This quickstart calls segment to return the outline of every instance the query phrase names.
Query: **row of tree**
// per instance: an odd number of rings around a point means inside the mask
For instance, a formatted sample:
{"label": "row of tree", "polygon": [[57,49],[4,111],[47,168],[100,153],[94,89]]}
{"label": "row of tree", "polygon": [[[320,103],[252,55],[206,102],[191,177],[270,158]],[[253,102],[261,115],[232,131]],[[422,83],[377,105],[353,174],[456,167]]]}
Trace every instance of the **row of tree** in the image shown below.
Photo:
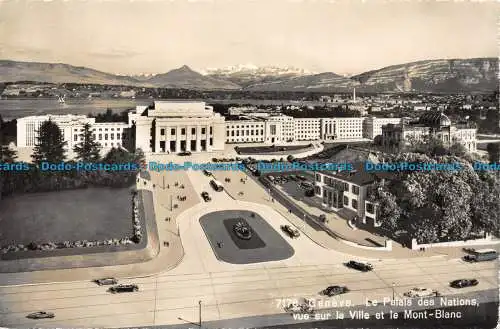
{"label": "row of tree", "polygon": [[[81,188],[93,186],[102,186],[125,187],[133,183],[137,171],[57,171],[41,171],[38,166],[42,162],[56,163],[67,162],[75,162],[74,160],[66,161],[66,148],[67,144],[64,140],[60,128],[50,120],[43,123],[39,129],[37,140],[32,156],[34,165],[30,166],[28,171],[0,171],[0,191],[3,196],[18,193],[49,191],[65,189]],[[86,124],[82,133],[83,139],[73,149],[76,161],[95,163],[103,162],[108,164],[135,163],[139,169],[145,164],[144,153],[139,149],[132,153],[122,148],[113,148],[101,159],[101,146],[94,140],[90,125]],[[7,163],[14,163],[17,157],[15,152],[3,144],[0,139],[0,162]]]}
{"label": "row of tree", "polygon": [[472,159],[466,159],[454,155],[432,156],[420,153],[399,153],[385,156],[384,161],[389,162],[430,163],[461,163],[462,170],[455,171],[429,171],[399,172],[393,173],[389,180],[380,180],[371,190],[369,198],[379,204],[378,216],[382,223],[382,228],[388,232],[403,231],[407,232],[408,236],[416,238],[419,243],[429,243],[441,241],[463,240],[488,232],[500,237],[500,180],[496,172],[475,171],[472,166]]}

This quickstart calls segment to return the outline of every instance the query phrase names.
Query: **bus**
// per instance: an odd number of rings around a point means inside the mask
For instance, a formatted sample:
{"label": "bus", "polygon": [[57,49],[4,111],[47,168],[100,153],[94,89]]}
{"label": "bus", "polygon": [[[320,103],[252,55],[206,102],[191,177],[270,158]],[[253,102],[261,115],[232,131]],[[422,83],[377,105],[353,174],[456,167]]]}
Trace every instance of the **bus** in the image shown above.
{"label": "bus", "polygon": [[498,257],[498,252],[494,249],[482,249],[478,250],[474,250],[471,255],[468,255],[464,256],[464,260],[472,262],[478,262],[496,260]]}
{"label": "bus", "polygon": [[215,180],[211,180],[210,183],[210,184],[215,191],[220,192],[224,190],[224,189],[223,185],[219,182]]}

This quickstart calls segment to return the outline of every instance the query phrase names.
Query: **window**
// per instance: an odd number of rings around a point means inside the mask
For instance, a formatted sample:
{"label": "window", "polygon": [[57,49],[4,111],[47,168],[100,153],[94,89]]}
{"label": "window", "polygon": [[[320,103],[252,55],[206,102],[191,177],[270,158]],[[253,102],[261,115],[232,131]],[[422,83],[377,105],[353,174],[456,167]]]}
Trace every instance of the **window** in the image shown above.
{"label": "window", "polygon": [[163,137],[165,134],[165,129],[161,129],[160,132],[160,133]]}
{"label": "window", "polygon": [[234,131],[231,131],[231,136],[234,136]]}
{"label": "window", "polygon": [[176,130],[177,129],[173,128],[171,130],[171,135],[176,135]]}
{"label": "window", "polygon": [[192,128],[191,130],[191,134],[194,135],[196,134],[196,128]]}
{"label": "window", "polygon": [[357,209],[358,209],[358,204],[357,200],[353,199],[352,202],[352,208]]}
{"label": "window", "polygon": [[78,135],[75,134],[74,137],[74,141],[78,141]]}
{"label": "window", "polygon": [[105,134],[105,140],[108,140],[108,134]]}
{"label": "window", "polygon": [[110,134],[111,140],[114,140],[114,133],[112,133]]}
{"label": "window", "polygon": [[373,214],[374,212],[374,208],[373,204],[369,203],[367,203],[366,206],[366,212],[370,214]]}
{"label": "window", "polygon": [[102,134],[97,135],[99,136],[99,140],[102,140]]}
{"label": "window", "polygon": [[212,128],[213,127],[209,127],[209,134],[212,134],[213,133]]}
{"label": "window", "polygon": [[359,188],[360,187],[353,185],[351,189],[351,192],[354,194],[359,195]]}
{"label": "window", "polygon": [[226,131],[227,138],[228,137],[230,136],[230,132],[228,131]]}
{"label": "window", "polygon": [[321,182],[321,175],[320,174],[316,174],[316,180],[317,182]]}
{"label": "window", "polygon": [[201,134],[205,134],[206,132],[206,128],[201,128]]}
{"label": "window", "polygon": [[212,146],[213,144],[213,138],[210,138],[209,141],[209,145]]}
{"label": "window", "polygon": [[344,205],[348,205],[349,203],[349,199],[345,196],[344,195],[343,201]]}
{"label": "window", "polygon": [[96,134],[92,134],[92,139],[95,140],[96,138]]}
{"label": "window", "polygon": [[187,129],[183,128],[181,130],[181,135],[185,135],[186,134],[186,130]]}

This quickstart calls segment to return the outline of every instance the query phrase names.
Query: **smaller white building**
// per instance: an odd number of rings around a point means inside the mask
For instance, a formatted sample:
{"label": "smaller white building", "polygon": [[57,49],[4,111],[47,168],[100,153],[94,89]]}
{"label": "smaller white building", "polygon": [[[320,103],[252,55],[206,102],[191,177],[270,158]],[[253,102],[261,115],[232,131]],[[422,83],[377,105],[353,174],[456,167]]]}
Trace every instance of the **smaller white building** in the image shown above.
{"label": "smaller white building", "polygon": [[389,124],[399,125],[402,121],[402,118],[385,118],[369,117],[364,120],[363,125],[363,138],[373,139],[378,136],[382,136],[382,126]]}

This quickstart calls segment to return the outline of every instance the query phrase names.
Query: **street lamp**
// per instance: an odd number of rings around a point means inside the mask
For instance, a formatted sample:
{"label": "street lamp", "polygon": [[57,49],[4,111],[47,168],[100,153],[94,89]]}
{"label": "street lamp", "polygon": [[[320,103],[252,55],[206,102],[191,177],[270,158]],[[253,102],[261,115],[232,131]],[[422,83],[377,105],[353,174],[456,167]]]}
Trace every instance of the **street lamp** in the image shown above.
{"label": "street lamp", "polygon": [[199,300],[199,325],[200,329],[202,325],[201,310],[201,306],[202,302],[203,301]]}

